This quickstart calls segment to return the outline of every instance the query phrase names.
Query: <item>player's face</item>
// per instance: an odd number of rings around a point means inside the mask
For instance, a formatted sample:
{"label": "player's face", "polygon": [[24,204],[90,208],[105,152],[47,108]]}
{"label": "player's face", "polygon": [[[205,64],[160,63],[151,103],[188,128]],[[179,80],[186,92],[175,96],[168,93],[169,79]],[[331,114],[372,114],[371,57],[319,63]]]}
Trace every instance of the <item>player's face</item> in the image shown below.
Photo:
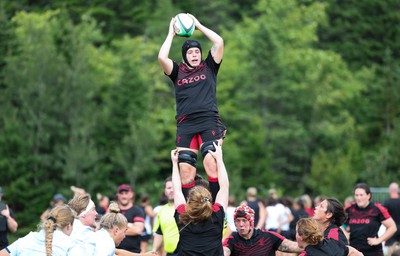
{"label": "player's face", "polygon": [[126,206],[130,204],[133,197],[133,193],[128,191],[122,191],[118,193],[117,192],[118,202],[119,204],[123,206]]}
{"label": "player's face", "polygon": [[125,233],[126,235],[127,226],[120,228],[117,227],[114,232],[114,236],[113,239],[116,247],[117,246],[118,246],[125,237],[126,236]]}
{"label": "player's face", "polygon": [[361,188],[357,188],[354,193],[355,200],[358,206],[362,208],[364,208],[369,205],[370,196],[371,195],[367,194],[365,190]]}
{"label": "player's face", "polygon": [[297,229],[296,227],[296,241],[298,244],[299,248],[304,249],[305,247],[305,245],[301,236],[298,234]]}
{"label": "player's face", "polygon": [[243,237],[247,236],[249,234],[250,230],[250,221],[243,217],[237,217],[234,222],[238,233]]}
{"label": "player's face", "polygon": [[92,207],[83,217],[85,221],[86,225],[91,226],[93,226],[94,225],[97,214],[97,212],[95,208],[96,207]]}
{"label": "player's face", "polygon": [[328,207],[328,202],[325,200],[320,203],[320,204],[315,207],[314,215],[313,218],[317,220],[324,220],[328,218],[326,216]]}
{"label": "player's face", "polygon": [[186,56],[186,57],[189,63],[192,67],[195,67],[199,65],[201,61],[201,52],[199,48],[191,48],[187,51]]}
{"label": "player's face", "polygon": [[168,181],[165,185],[165,190],[164,192],[166,196],[167,196],[169,200],[172,200],[174,197],[173,185],[172,181]]}

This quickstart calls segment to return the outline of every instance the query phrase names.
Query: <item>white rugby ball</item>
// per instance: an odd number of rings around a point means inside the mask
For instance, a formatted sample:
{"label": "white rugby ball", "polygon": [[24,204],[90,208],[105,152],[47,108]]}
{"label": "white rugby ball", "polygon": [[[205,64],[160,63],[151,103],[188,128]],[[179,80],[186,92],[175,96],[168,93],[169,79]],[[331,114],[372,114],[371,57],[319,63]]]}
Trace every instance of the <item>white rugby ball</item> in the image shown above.
{"label": "white rugby ball", "polygon": [[175,16],[174,30],[176,34],[177,35],[183,37],[189,37],[193,34],[195,29],[195,25],[193,19],[188,15],[184,13],[180,13]]}

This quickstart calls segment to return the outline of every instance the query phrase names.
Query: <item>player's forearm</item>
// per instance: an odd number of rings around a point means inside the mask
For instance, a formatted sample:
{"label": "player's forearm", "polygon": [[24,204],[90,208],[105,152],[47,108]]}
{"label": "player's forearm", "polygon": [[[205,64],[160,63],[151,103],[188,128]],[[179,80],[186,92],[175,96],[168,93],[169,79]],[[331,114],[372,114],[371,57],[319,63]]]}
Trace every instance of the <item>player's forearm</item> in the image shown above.
{"label": "player's forearm", "polygon": [[18,227],[18,224],[10,215],[7,219],[7,224],[8,228],[11,233],[15,233],[16,232]]}
{"label": "player's forearm", "polygon": [[144,228],[144,223],[140,223],[139,222],[135,223],[128,223],[128,227],[126,231],[126,235],[132,236],[136,235],[140,235],[143,232]]}
{"label": "player's forearm", "polygon": [[218,180],[220,186],[220,190],[223,189],[229,190],[229,181],[227,171],[224,163],[222,159],[218,159],[220,160],[217,160]]}
{"label": "player's forearm", "polygon": [[160,250],[163,240],[163,236],[159,234],[155,234],[153,240],[153,248],[152,250],[156,252]]}
{"label": "player's forearm", "polygon": [[363,256],[363,253],[360,252],[354,248],[350,246],[346,246],[350,249],[349,250],[348,256]]}
{"label": "player's forearm", "polygon": [[231,252],[229,248],[225,247],[223,247],[224,252],[224,256],[230,256],[231,254]]}
{"label": "player's forearm", "polygon": [[180,191],[182,190],[181,185],[182,187],[179,171],[178,163],[173,162],[172,173],[172,181],[174,189],[174,191]]}
{"label": "player's forearm", "polygon": [[217,47],[219,47],[223,46],[223,38],[220,36],[215,32],[205,26],[201,24],[200,23],[197,27],[213,44],[214,45]]}
{"label": "player's forearm", "polygon": [[160,62],[163,60],[168,59],[169,57],[170,50],[172,45],[173,38],[174,36],[170,33],[169,33],[166,38],[159,51],[158,58]]}
{"label": "player's forearm", "polygon": [[383,235],[379,237],[380,244],[381,243],[382,243],[386,241],[390,238],[396,233],[397,229],[396,225],[392,225],[388,228],[387,228]]}

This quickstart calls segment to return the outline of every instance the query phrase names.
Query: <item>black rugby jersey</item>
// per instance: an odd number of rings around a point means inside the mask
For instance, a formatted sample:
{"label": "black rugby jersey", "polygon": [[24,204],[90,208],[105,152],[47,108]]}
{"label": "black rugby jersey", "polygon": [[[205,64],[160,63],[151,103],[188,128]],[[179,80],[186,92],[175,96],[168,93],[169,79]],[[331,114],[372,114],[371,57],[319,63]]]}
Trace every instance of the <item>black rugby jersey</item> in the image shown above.
{"label": "black rugby jersey", "polygon": [[[126,237],[125,237],[117,248],[119,249],[123,249],[131,252],[140,253],[141,249],[140,248],[140,235],[130,236],[126,235]],[[126,210],[121,210],[121,212],[127,219],[129,223],[142,222],[144,223],[145,219],[145,214],[143,210],[139,207],[135,205],[134,206]]]}
{"label": "black rugby jersey", "polygon": [[315,245],[310,245],[306,246],[305,250],[299,255],[301,256],[341,256],[348,255],[349,251],[348,247],[342,243],[342,242],[331,239],[324,239],[319,243]]}
{"label": "black rugby jersey", "polygon": [[179,229],[180,237],[178,244],[178,255],[193,256],[223,256],[222,239],[222,234],[223,230],[225,213],[223,207],[217,203],[212,206],[212,215],[211,219],[197,223],[190,223],[186,225],[182,223],[179,223],[179,215],[185,212],[185,204],[182,204],[177,207],[175,212],[174,217]]}
{"label": "black rugby jersey", "polygon": [[334,240],[343,242],[346,245],[350,244],[349,243],[347,238],[344,233],[342,229],[340,228],[335,224],[330,224],[332,225],[328,226],[324,232],[324,238],[334,239]]}
{"label": "black rugby jersey", "polygon": [[279,247],[285,238],[281,235],[275,232],[267,231],[266,230],[254,229],[253,235],[250,239],[246,239],[240,236],[237,232],[233,232],[231,236],[226,239],[223,244],[225,247],[229,248],[231,252],[231,256],[239,255],[242,256],[274,256]]}
{"label": "black rugby jersey", "polygon": [[201,64],[193,69],[188,68],[184,63],[177,64],[176,62],[173,62],[173,70],[169,76],[174,84],[176,100],[176,119],[178,120],[186,115],[202,112],[211,112],[218,113],[216,94],[216,86],[217,76],[220,64],[215,63],[210,51],[209,52],[207,58],[199,63]]}
{"label": "black rugby jersey", "polygon": [[375,255],[382,255],[383,251],[382,248],[382,244],[374,246],[369,246],[367,239],[369,237],[378,237],[378,232],[382,221],[391,218],[386,208],[385,208],[380,204],[371,202],[367,207],[363,208],[358,207],[356,203],[353,203],[349,206],[345,208],[345,210],[348,216],[347,220],[345,224],[350,227],[350,245],[361,252],[366,253],[372,253]]}

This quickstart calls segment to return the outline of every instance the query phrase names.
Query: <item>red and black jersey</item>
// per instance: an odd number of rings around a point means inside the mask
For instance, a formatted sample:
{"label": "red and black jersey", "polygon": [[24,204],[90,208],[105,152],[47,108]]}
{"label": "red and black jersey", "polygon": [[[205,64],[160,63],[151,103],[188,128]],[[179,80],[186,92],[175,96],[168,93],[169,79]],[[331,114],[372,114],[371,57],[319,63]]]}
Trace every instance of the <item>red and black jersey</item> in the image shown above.
{"label": "red and black jersey", "polygon": [[207,58],[200,63],[201,64],[193,69],[188,68],[184,63],[177,64],[176,62],[173,62],[173,69],[169,77],[173,81],[175,90],[176,100],[176,113],[177,111],[176,119],[179,120],[183,117],[190,114],[204,112],[204,113],[211,112],[218,113],[216,93],[216,84],[217,76],[220,64],[215,63],[210,51]]}
{"label": "red and black jersey", "polygon": [[177,207],[174,215],[180,234],[180,238],[178,244],[178,255],[183,255],[187,256],[191,255],[218,256],[223,255],[222,240],[222,234],[223,230],[225,213],[223,207],[217,203],[213,205],[212,211],[213,209],[212,217],[208,220],[197,223],[184,224],[179,222],[179,215],[185,212],[185,204],[182,204]]}
{"label": "red and black jersey", "polygon": [[344,244],[342,242],[331,239],[324,239],[319,243],[315,245],[310,245],[306,246],[305,250],[299,255],[301,256],[341,256],[348,255],[349,251],[348,247]]}
{"label": "red and black jersey", "polygon": [[367,241],[367,238],[372,237],[378,237],[378,232],[382,221],[391,218],[386,208],[378,203],[369,203],[368,207],[362,208],[358,207],[356,203],[352,203],[351,205],[345,208],[348,218],[345,224],[350,228],[350,245],[366,255],[366,254],[373,255],[383,255],[382,244],[375,246],[370,246]]}
{"label": "red and black jersey", "polygon": [[348,245],[349,243],[347,238],[344,233],[342,229],[337,226],[336,224],[331,224],[333,225],[328,226],[324,232],[324,238],[333,239],[337,241],[341,241],[343,244]]}
{"label": "red and black jersey", "polygon": [[254,229],[253,234],[250,239],[246,239],[240,236],[237,232],[233,232],[232,235],[225,239],[223,246],[229,248],[231,252],[231,256],[239,255],[242,256],[274,256],[285,237],[275,232],[267,231],[266,230]]}
{"label": "red and black jersey", "polygon": [[[132,236],[125,235],[127,236],[125,237],[117,248],[119,249],[123,249],[128,251],[136,253],[140,253],[141,252],[140,243],[140,235]],[[121,212],[127,219],[129,223],[141,222],[144,223],[145,219],[145,214],[143,210],[139,207],[135,205],[134,206],[130,208],[125,210],[121,210]]]}

